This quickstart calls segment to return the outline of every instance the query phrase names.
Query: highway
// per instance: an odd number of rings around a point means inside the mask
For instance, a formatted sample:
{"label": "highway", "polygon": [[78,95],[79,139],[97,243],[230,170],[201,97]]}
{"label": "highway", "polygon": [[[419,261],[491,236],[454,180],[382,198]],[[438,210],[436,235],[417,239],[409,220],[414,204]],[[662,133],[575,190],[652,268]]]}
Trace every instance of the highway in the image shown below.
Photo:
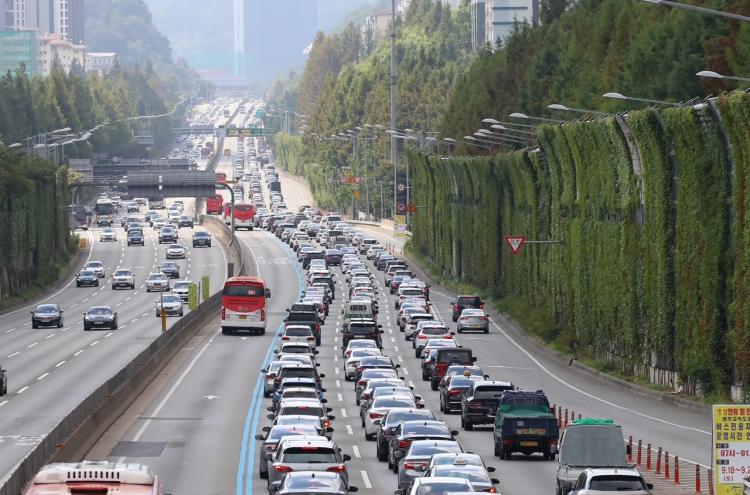
{"label": "highway", "polygon": [[[162,477],[168,493],[266,494],[266,482],[258,477],[258,443],[254,438],[269,422],[265,417],[271,400],[262,398],[261,368],[272,358],[271,350],[287,309],[301,294],[304,274],[291,249],[265,230],[238,233],[238,237],[252,249],[258,271],[274,294],[270,302],[268,330],[265,336],[222,336],[218,318],[181,352],[163,378],[149,389],[90,452],[89,458],[145,463]],[[463,346],[472,348],[480,366],[494,379],[508,380],[525,389],[544,389],[552,403],[590,417],[614,418],[623,427],[624,433],[680,456],[707,465],[710,461],[710,414],[676,406],[607,383],[539,353],[504,324],[493,312],[490,334],[464,334],[456,337]],[[557,463],[534,456],[515,455],[511,461],[503,461],[493,456],[491,427],[462,431],[459,416],[439,413],[438,395],[421,379],[419,361],[414,358],[411,343],[405,341],[394,322],[393,297],[382,290],[382,273],[371,268],[378,282],[381,311],[378,318],[384,329],[384,352],[402,366],[402,376],[434,413],[460,432],[458,439],[465,449],[482,455],[488,465],[497,467],[498,491],[504,494],[553,493]],[[375,442],[365,441],[351,383],[343,381],[339,336],[339,313],[345,292],[340,269],[333,267],[339,286],[324,327],[319,359],[328,405],[334,409],[334,439],[352,459],[348,464],[351,483],[365,493],[392,493],[396,488],[396,476],[374,457]],[[288,207],[294,212],[300,204],[311,204],[311,196],[303,181],[282,175],[282,187]],[[434,285],[431,291],[433,312],[453,328],[449,310],[456,293]],[[391,233],[373,230],[373,236],[385,243],[394,244]],[[231,165],[232,160],[222,160],[221,166]]]}
{"label": "highway", "polygon": [[[55,425],[82,400],[147,346],[161,331],[161,321],[155,317],[155,300],[159,293],[146,293],[145,280],[165,260],[166,244],[159,245],[156,231],[144,226],[145,246],[126,246],[126,238],[117,214],[115,221],[118,238],[117,242],[100,242],[98,227],[81,234],[88,239],[90,250],[87,261],[102,261],[106,277],[100,280],[100,287],[76,287],[74,276],[68,278],[63,289],[0,314],[0,364],[8,370],[9,394],[0,398],[0,480]],[[186,259],[177,261],[183,279],[198,280],[205,275],[210,277],[212,293],[220,290],[225,279],[226,253],[217,241],[209,248],[192,248],[190,241],[193,230],[184,227],[180,232],[180,242],[186,248]],[[115,330],[84,332],[82,326],[83,315],[91,306],[110,305],[118,314],[119,328]],[[41,302],[58,304],[64,312],[63,328],[44,327],[32,329],[30,312]],[[111,290],[111,274],[118,268],[131,268],[136,278],[136,288]],[[168,317],[169,325],[177,318]]]}

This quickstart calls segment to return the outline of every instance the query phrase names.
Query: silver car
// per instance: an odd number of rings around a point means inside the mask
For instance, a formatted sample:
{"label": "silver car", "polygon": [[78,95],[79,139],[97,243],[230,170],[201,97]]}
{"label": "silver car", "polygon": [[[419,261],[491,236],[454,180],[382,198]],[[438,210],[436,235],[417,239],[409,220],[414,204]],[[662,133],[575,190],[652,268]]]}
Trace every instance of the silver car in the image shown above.
{"label": "silver car", "polygon": [[269,492],[278,495],[298,495],[302,493],[313,495],[347,495],[358,491],[357,486],[351,486],[347,487],[342,478],[336,473],[312,473],[303,471],[288,473],[281,482],[269,486]]}
{"label": "silver car", "polygon": [[186,257],[184,247],[178,244],[171,244],[167,247],[166,254],[166,259],[180,258],[184,259]]}
{"label": "silver car", "polygon": [[345,486],[349,484],[349,474],[345,462],[352,460],[349,455],[341,453],[336,443],[324,437],[318,436],[296,436],[281,439],[275,453],[268,452],[264,454],[264,458],[268,463],[268,482],[269,486],[280,482],[288,472],[312,471],[319,472],[334,472],[340,475]]}
{"label": "silver car", "polygon": [[271,427],[264,427],[263,430],[267,435],[259,434],[254,437],[261,442],[259,454],[259,475],[262,480],[268,478],[268,463],[263,459],[264,453],[274,451],[282,437],[289,436],[313,436],[318,435],[318,430],[314,425],[308,424],[302,424],[298,425],[275,425]]}
{"label": "silver car", "polygon": [[105,270],[102,261],[90,261],[85,265],[84,269],[92,271],[100,278],[105,278]]}
{"label": "silver car", "polygon": [[489,320],[483,309],[464,309],[457,321],[457,332],[461,333],[465,331],[481,331],[486,334],[489,333]]}
{"label": "silver car", "polygon": [[100,242],[113,241],[117,241],[117,234],[115,230],[111,228],[103,228],[100,234]]}
{"label": "silver car", "polygon": [[170,291],[169,279],[165,274],[161,273],[151,273],[146,281],[146,288],[147,292],[154,291]]}
{"label": "silver car", "polygon": [[261,369],[261,373],[265,374],[264,383],[264,397],[272,397],[274,393],[275,389],[275,379],[278,371],[284,363],[284,361],[272,361],[267,368]]}
{"label": "silver car", "polygon": [[188,301],[189,287],[193,282],[188,280],[180,281],[174,283],[173,287],[172,292],[180,297],[181,300]]}
{"label": "silver car", "polygon": [[156,318],[161,317],[162,307],[165,311],[167,316],[171,315],[176,316],[184,316],[183,303],[180,297],[174,294],[165,294],[154,301],[156,304]]}
{"label": "silver car", "polygon": [[457,441],[453,440],[418,440],[412,442],[406,454],[398,450],[394,454],[398,463],[397,467],[398,477],[398,489],[406,488],[413,480],[422,476],[422,471],[417,471],[419,466],[426,466],[434,454],[443,453],[462,453],[463,449]]}

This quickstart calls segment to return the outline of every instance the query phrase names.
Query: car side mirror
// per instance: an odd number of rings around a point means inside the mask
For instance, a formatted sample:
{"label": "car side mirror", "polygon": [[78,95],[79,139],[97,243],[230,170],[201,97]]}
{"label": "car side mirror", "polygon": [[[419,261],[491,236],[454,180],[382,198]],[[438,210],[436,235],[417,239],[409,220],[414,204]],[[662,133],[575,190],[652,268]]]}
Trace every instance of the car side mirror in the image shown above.
{"label": "car side mirror", "polygon": [[494,484],[498,484],[501,482],[497,479],[492,477],[491,482],[494,486]]}
{"label": "car side mirror", "polygon": [[460,432],[457,430],[452,430],[451,433],[452,436],[456,436],[459,435]]}
{"label": "car side mirror", "polygon": [[401,489],[399,489],[394,491],[394,495],[404,495],[404,491]]}
{"label": "car side mirror", "polygon": [[255,434],[255,439],[258,440],[262,441],[265,440],[265,436],[260,434],[256,435]]}
{"label": "car side mirror", "polygon": [[350,485],[348,488],[348,491],[351,493],[357,492],[358,491],[358,487]]}
{"label": "car side mirror", "polygon": [[83,313],[84,318],[86,315],[86,313]]}
{"label": "car side mirror", "polygon": [[328,417],[328,419],[332,421],[332,420],[336,420],[336,416],[330,415],[326,416]]}
{"label": "car side mirror", "polygon": [[319,354],[319,351],[315,350],[314,353],[315,355]]}
{"label": "car side mirror", "polygon": [[267,406],[267,411],[269,411],[273,412],[274,408],[273,410],[273,407],[269,406],[268,408]]}
{"label": "car side mirror", "polygon": [[265,426],[267,427],[263,427],[262,430],[263,431],[267,433],[271,431],[271,427]]}
{"label": "car side mirror", "polygon": [[326,393],[327,391],[327,389],[322,388],[319,390],[323,393]]}
{"label": "car side mirror", "polygon": [[484,378],[487,380],[489,380],[490,376],[489,378],[489,375],[484,375]]}
{"label": "car side mirror", "polygon": [[320,402],[324,404],[328,403],[328,400],[326,399],[322,399]]}
{"label": "car side mirror", "polygon": [[558,454],[559,452],[558,446],[553,444],[553,445],[550,446],[550,453],[553,454]]}
{"label": "car side mirror", "polygon": [[29,312],[33,315],[35,312],[34,311],[31,311]]}
{"label": "car side mirror", "polygon": [[273,414],[269,414],[265,417],[268,417],[266,418],[272,420],[274,419],[274,415]]}
{"label": "car side mirror", "polygon": [[326,412],[332,412],[333,409],[329,407],[326,407]]}
{"label": "car side mirror", "polygon": [[373,424],[377,426],[381,425],[382,420],[380,419],[374,419],[373,422]]}
{"label": "car side mirror", "polygon": [[486,468],[487,472],[495,472],[497,468],[493,467],[490,466]]}
{"label": "car side mirror", "polygon": [[62,314],[64,313],[64,310],[61,310],[59,311],[61,315]]}
{"label": "car side mirror", "polygon": [[259,371],[262,373],[266,373],[268,372],[267,368],[263,368]]}
{"label": "car side mirror", "polygon": [[382,328],[382,324],[380,324],[379,323],[378,328]]}
{"label": "car side mirror", "polygon": [[472,362],[476,362],[477,361],[477,357],[472,357]]}
{"label": "car side mirror", "polygon": [[396,364],[395,367],[396,369],[401,368],[401,365],[400,364]]}
{"label": "car side mirror", "polygon": [[286,322],[288,321],[288,318],[285,318],[281,321]]}
{"label": "car side mirror", "polygon": [[398,459],[404,457],[404,453],[400,451],[396,451],[394,454],[394,457]]}
{"label": "car side mirror", "polygon": [[630,455],[632,452],[631,446],[630,445],[626,445],[626,454]]}
{"label": "car side mirror", "polygon": [[326,427],[325,430],[325,432],[330,433],[334,432],[334,429],[331,427]]}
{"label": "car side mirror", "polygon": [[654,485],[650,483],[647,483],[647,488],[650,490],[652,490]]}
{"label": "car side mirror", "polygon": [[575,482],[566,482],[563,484],[562,495],[566,495],[575,488]]}
{"label": "car side mirror", "polygon": [[424,404],[420,403],[415,405],[418,409],[422,409],[426,406]]}
{"label": "car side mirror", "polygon": [[451,337],[452,336],[455,336],[455,332],[450,332]]}
{"label": "car side mirror", "polygon": [[264,454],[263,458],[266,460],[272,460],[273,457],[271,453],[268,452]]}
{"label": "car side mirror", "polygon": [[274,354],[278,354],[279,352],[278,348],[274,348],[273,351]]}
{"label": "car side mirror", "polygon": [[385,333],[384,330],[379,330],[380,335],[381,334],[384,334]]}
{"label": "car side mirror", "polygon": [[426,466],[422,465],[416,465],[414,469],[419,472],[425,472],[427,468]]}
{"label": "car side mirror", "polygon": [[344,310],[342,309],[341,308],[340,312],[342,315],[345,314]]}
{"label": "car side mirror", "polygon": [[319,374],[320,379],[321,378],[325,378],[326,375],[324,374]]}
{"label": "car side mirror", "polygon": [[347,454],[344,454],[343,457],[343,461],[346,462],[351,460],[351,456]]}

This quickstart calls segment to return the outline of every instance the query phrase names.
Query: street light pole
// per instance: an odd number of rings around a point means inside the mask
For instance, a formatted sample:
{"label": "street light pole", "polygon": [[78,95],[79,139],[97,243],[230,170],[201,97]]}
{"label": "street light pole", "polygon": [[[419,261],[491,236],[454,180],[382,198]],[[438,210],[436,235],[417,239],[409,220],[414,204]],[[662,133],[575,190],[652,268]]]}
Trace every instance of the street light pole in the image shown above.
{"label": "street light pole", "polygon": [[391,42],[391,118],[391,131],[394,131],[391,135],[391,159],[394,169],[394,193],[393,216],[397,211],[397,185],[396,146],[396,139],[393,133],[396,133],[396,62],[395,57],[396,43],[395,24],[396,0],[392,0],[392,19]]}

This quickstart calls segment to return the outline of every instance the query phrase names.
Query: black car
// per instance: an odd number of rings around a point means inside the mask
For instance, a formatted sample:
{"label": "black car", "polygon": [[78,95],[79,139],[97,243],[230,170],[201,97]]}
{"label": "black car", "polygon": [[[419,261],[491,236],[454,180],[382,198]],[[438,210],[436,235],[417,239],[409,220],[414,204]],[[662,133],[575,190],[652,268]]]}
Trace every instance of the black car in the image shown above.
{"label": "black car", "polygon": [[483,303],[479,297],[475,295],[458,295],[452,307],[452,321],[457,322],[463,310],[468,308],[475,309],[483,309]]}
{"label": "black car", "polygon": [[94,272],[90,270],[83,270],[79,272],[76,278],[76,287],[79,287],[87,285],[92,286],[99,286],[99,279],[98,275]]}
{"label": "black car", "polygon": [[326,249],[325,252],[325,260],[327,266],[336,265],[341,265],[341,252],[336,249]]}
{"label": "black car", "polygon": [[376,437],[376,452],[378,460],[384,462],[388,459],[389,454],[390,442],[399,424],[405,421],[418,420],[430,421],[435,420],[434,414],[429,410],[424,409],[400,408],[389,409],[382,419]]}
{"label": "black car", "polygon": [[145,246],[145,240],[143,234],[140,230],[134,230],[128,232],[127,243],[128,246],[134,245],[138,245]]}
{"label": "black car", "polygon": [[192,237],[192,244],[194,248],[198,246],[202,246],[211,247],[211,236],[208,232],[204,231],[196,231]]}
{"label": "black car", "polygon": [[31,311],[32,317],[32,328],[36,329],[40,326],[55,326],[60,328],[64,325],[63,312],[57,304],[43,304],[38,306],[35,311]]}
{"label": "black car", "polygon": [[412,420],[401,422],[394,431],[389,446],[388,459],[388,467],[392,469],[399,464],[396,456],[396,452],[401,452],[404,456],[408,452],[412,442],[419,440],[454,440],[454,437],[460,433],[454,430],[452,431],[447,424],[441,421],[434,420],[430,421],[422,420]]}
{"label": "black car", "polygon": [[461,402],[467,391],[474,382],[484,377],[475,377],[460,375],[454,375],[445,380],[445,386],[439,386],[439,391],[440,411],[449,414],[454,410],[461,410]]}
{"label": "black car", "polygon": [[346,347],[351,339],[367,339],[374,340],[379,348],[382,348],[382,340],[381,335],[383,332],[381,329],[382,325],[377,325],[375,321],[370,319],[352,319],[347,326],[343,327],[341,331],[343,334],[343,346]]}
{"label": "black car", "polygon": [[505,391],[512,390],[515,388],[512,383],[504,381],[475,381],[468,389],[461,403],[461,424],[464,429],[472,432],[474,425],[494,424],[498,401]]}
{"label": "black car", "polygon": [[91,330],[93,328],[108,328],[113,330],[118,328],[118,322],[117,313],[112,311],[111,307],[105,306],[91,307],[88,312],[83,313],[84,318],[83,325],[85,331]]}
{"label": "black car", "polygon": [[8,393],[7,390],[7,370],[5,369],[0,365],[0,396],[6,395]]}
{"label": "black car", "polygon": [[170,278],[180,279],[180,269],[178,264],[174,262],[163,262],[160,267],[159,270]]}
{"label": "black car", "polygon": [[181,215],[178,222],[178,228],[185,227],[195,228],[194,227],[194,225],[193,218],[189,216],[185,215]]}
{"label": "black car", "polygon": [[304,254],[302,264],[303,268],[305,269],[309,268],[311,260],[316,259],[321,259],[325,260],[325,253],[322,251],[311,251]]}
{"label": "black car", "polygon": [[97,219],[97,223],[99,227],[108,227],[112,225],[112,222],[109,216],[101,216]]}

